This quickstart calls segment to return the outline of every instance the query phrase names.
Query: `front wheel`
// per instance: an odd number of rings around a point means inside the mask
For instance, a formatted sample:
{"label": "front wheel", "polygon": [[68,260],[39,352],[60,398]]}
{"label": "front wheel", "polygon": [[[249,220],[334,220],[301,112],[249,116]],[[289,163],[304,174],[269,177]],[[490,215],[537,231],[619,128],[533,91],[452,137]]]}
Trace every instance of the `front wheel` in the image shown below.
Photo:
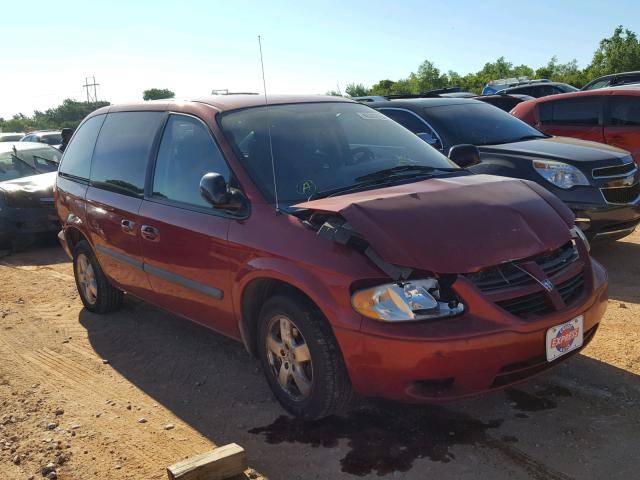
{"label": "front wheel", "polygon": [[73,254],[73,258],[74,274],[77,287],[80,297],[86,309],[95,313],[106,313],[116,310],[121,306],[123,299],[123,292],[112,285],[104,274],[89,244],[85,241],[81,241],[74,247]]}
{"label": "front wheel", "polygon": [[268,382],[275,396],[285,409],[294,415],[306,419],[315,419],[341,412],[349,403],[352,392],[351,386],[339,347],[326,320],[317,309],[308,303],[297,298],[281,296],[275,296],[268,300],[261,310],[258,337],[258,354]]}

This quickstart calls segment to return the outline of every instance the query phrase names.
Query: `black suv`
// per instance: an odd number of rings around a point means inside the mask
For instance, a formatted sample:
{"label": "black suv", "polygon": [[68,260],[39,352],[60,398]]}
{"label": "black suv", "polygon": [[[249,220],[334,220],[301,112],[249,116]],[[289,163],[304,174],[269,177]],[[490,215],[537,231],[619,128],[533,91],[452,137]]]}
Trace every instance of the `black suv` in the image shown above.
{"label": "black suv", "polygon": [[625,72],[614,74],[606,75],[595,79],[582,88],[583,91],[616,86],[640,83],[640,71],[635,71],[631,72]]}
{"label": "black suv", "polygon": [[530,96],[536,98],[552,95],[580,91],[577,88],[565,83],[553,82],[541,82],[539,83],[533,83],[506,88],[498,91],[497,94],[521,94]]}
{"label": "black suv", "polygon": [[473,172],[519,178],[535,181],[553,193],[568,205],[576,216],[576,222],[590,239],[609,240],[619,239],[633,232],[640,219],[640,198],[622,198],[615,203],[605,200],[601,192],[601,188],[613,188],[636,184],[640,179],[640,174],[630,154],[623,150],[603,144],[570,138],[549,136],[544,134],[502,110],[474,99],[452,98],[420,98],[368,102],[367,104],[401,124],[435,148],[446,153],[454,146],[468,144],[478,146],[481,162],[468,168]]}

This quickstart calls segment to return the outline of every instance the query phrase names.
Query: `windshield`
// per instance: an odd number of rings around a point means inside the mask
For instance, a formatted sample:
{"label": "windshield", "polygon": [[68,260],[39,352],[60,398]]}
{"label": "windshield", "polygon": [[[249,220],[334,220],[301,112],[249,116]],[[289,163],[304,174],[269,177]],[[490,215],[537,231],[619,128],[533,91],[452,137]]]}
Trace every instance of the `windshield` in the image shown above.
{"label": "windshield", "polygon": [[415,178],[420,178],[417,172],[429,170],[431,175],[445,174],[440,169],[459,169],[455,164],[407,130],[384,115],[359,103],[314,103],[264,106],[226,113],[222,116],[221,125],[243,165],[270,203],[275,201],[267,116],[271,126],[271,138],[279,203],[291,205],[306,200],[312,196],[369,181],[380,181],[379,174],[389,169],[388,175],[396,175],[406,181],[412,171]]}
{"label": "windshield", "polygon": [[53,134],[45,134],[40,136],[40,141],[49,145],[58,145],[62,143],[62,137],[60,133],[55,133]]}
{"label": "windshield", "polygon": [[491,105],[478,102],[471,102],[462,104],[424,108],[425,117],[440,135],[448,146],[460,144],[472,144],[476,146],[509,143],[534,138],[545,138],[544,134],[506,112]]}
{"label": "windshield", "polygon": [[0,181],[11,180],[27,176],[56,171],[61,155],[59,151],[51,147],[44,146],[41,148],[31,148],[23,149],[19,148],[3,149],[0,153]]}
{"label": "windshield", "polygon": [[566,84],[559,84],[555,86],[563,92],[567,93],[579,91],[579,89],[573,86]]}

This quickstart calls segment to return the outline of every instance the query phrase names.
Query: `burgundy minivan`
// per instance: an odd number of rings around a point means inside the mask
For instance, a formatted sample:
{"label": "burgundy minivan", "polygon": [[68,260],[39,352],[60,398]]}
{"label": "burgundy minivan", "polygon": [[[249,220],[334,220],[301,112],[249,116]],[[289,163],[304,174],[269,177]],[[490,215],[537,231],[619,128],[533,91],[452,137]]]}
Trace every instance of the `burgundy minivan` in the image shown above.
{"label": "burgundy minivan", "polygon": [[473,174],[461,167],[477,161],[477,150],[470,146],[455,147],[447,158],[407,130],[370,107],[341,98],[313,96],[270,97],[270,105],[256,95],[233,95],[189,101],[162,101],[113,106],[98,110],[83,120],[64,154],[57,179],[57,209],[63,225],[60,241],[72,257],[78,290],[86,309],[102,314],[120,307],[124,291],[243,342],[249,352],[259,357],[273,394],[291,414],[314,419],[345,408],[353,392],[411,402],[444,401],[497,389],[537,374],[578,352],[592,339],[607,305],[606,271],[588,255],[588,245],[567,207],[544,189],[529,181]]}

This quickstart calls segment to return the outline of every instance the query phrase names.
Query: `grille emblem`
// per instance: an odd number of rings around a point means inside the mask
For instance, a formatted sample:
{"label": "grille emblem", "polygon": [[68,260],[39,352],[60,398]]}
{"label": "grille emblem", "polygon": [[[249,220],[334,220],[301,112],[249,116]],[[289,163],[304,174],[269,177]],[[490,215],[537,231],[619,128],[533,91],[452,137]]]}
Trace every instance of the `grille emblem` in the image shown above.
{"label": "grille emblem", "polygon": [[621,183],[622,183],[623,186],[630,186],[634,184],[635,179],[635,175],[630,175],[630,176],[623,178]]}
{"label": "grille emblem", "polygon": [[551,292],[554,290],[554,286],[552,282],[548,279],[546,279],[539,283],[544,287],[546,291]]}

